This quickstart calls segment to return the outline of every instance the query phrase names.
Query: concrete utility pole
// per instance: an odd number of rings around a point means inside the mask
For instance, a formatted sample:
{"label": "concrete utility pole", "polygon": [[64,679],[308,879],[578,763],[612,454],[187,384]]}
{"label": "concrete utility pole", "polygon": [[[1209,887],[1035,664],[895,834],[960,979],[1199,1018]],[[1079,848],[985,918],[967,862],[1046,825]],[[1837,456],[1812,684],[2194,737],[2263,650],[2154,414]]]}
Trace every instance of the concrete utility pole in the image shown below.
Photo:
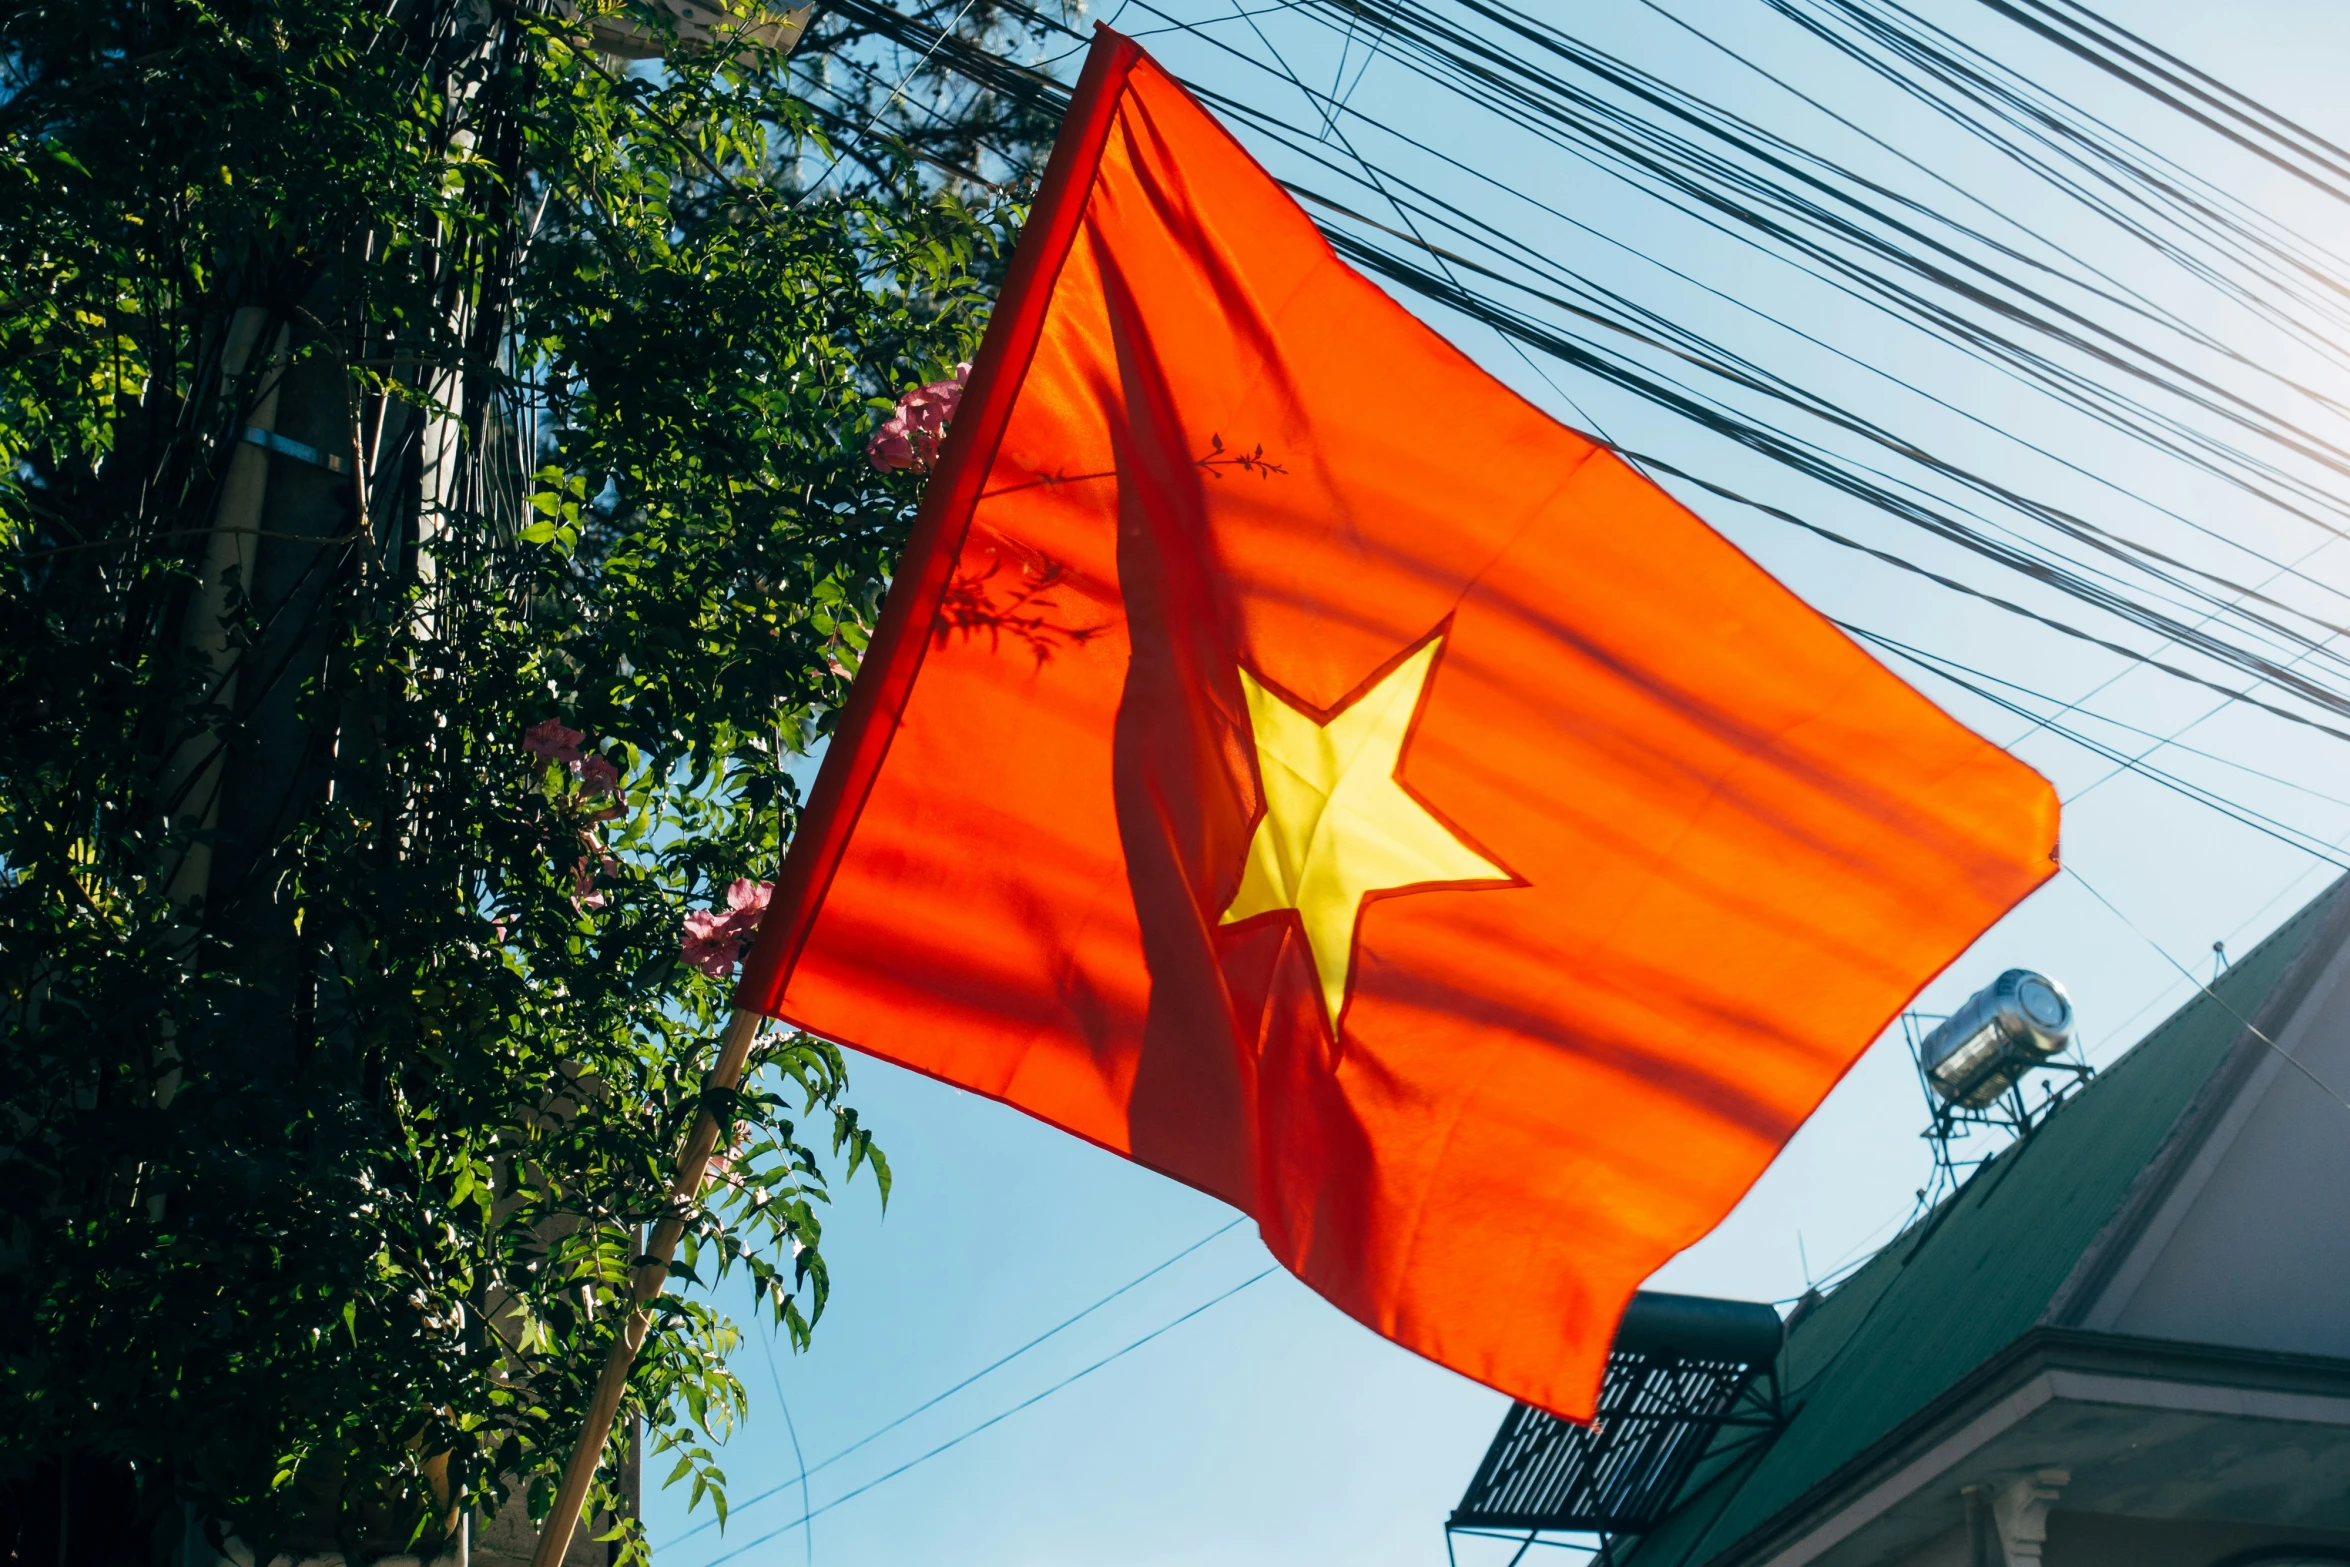
{"label": "concrete utility pole", "polygon": [[[347,574],[386,571],[385,555],[401,548],[407,473],[420,432],[406,402],[368,396],[350,374],[334,332],[344,324],[341,303],[324,287],[294,308],[247,303],[231,313],[218,342],[221,411],[230,449],[179,640],[193,688],[160,771],[163,810],[181,850],[168,885],[191,947],[203,933],[235,950],[245,979],[237,1011],[212,1046],[238,1076],[283,1071],[315,1014],[321,956],[304,945],[298,913],[278,874],[286,832],[330,787],[329,750],[369,742],[340,732],[322,735],[303,705],[332,645],[330,605]],[[193,1519],[175,1555],[175,1567],[208,1567],[237,1559],[238,1541],[223,1558]],[[177,1046],[167,1038],[157,1065],[157,1098],[167,1104],[177,1087]],[[461,442],[453,414],[428,421],[451,449]],[[465,1567],[464,1526],[459,1519],[457,1549],[443,1564]]]}
{"label": "concrete utility pole", "polygon": [[[286,834],[332,787],[329,759],[373,746],[375,737],[320,723],[304,706],[331,649],[333,601],[354,576],[397,574],[409,553],[429,580],[432,541],[454,508],[479,501],[464,493],[482,432],[469,426],[462,348],[479,329],[465,290],[447,276],[458,260],[445,249],[426,251],[451,304],[444,341],[397,344],[413,361],[398,373],[417,401],[374,393],[349,368],[363,327],[328,263],[306,297],[238,305],[217,337],[220,417],[230,447],[180,638],[193,694],[166,752],[160,776],[166,821],[183,846],[168,885],[192,947],[202,932],[236,951],[244,983],[237,1012],[213,1044],[236,1075],[280,1073],[315,1020],[322,955],[307,945],[282,873]],[[424,0],[455,14],[453,25],[419,27],[443,51],[426,67],[446,84],[474,79],[494,42],[493,16],[483,0]],[[240,1541],[222,1558],[193,1520],[175,1557],[179,1567],[237,1561]],[[445,1567],[466,1567],[468,1521],[460,1518]],[[167,1102],[178,1080],[168,1039],[157,1094]]]}

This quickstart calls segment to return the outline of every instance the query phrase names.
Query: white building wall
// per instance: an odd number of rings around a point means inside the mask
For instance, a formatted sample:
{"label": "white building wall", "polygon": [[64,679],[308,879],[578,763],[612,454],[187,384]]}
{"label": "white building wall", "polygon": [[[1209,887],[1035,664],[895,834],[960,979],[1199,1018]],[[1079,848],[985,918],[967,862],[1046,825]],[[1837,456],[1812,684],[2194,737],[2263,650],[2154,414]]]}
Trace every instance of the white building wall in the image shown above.
{"label": "white building wall", "polygon": [[2106,1288],[2081,1320],[2084,1328],[2247,1348],[2350,1357],[2350,1103],[2350,947],[2339,953],[2251,1072]]}

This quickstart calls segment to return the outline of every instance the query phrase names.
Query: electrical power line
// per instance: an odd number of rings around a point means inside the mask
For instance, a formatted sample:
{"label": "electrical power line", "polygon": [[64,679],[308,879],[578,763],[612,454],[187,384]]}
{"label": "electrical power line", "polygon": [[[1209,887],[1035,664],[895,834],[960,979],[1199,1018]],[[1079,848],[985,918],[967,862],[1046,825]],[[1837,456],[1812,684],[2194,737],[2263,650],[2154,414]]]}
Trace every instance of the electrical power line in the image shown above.
{"label": "electrical power line", "polygon": [[[2304,705],[2350,718],[2350,698],[2341,677],[2350,663],[2325,644],[2343,629],[2328,622],[2306,632],[2298,627],[2309,613],[2259,588],[2211,575],[2207,569],[2110,527],[2075,518],[1964,465],[1936,458],[1914,440],[1859,419],[1837,402],[1774,374],[1633,302],[1550,267],[1546,275],[1583,291],[1584,304],[1510,276],[1512,267],[1537,266],[1543,248],[1493,228],[1367,157],[1353,141],[1343,141],[1354,168],[1317,155],[1340,116],[1383,131],[1380,121],[1309,87],[1264,38],[1271,65],[1208,35],[1204,25],[1138,0],[1172,29],[1207,42],[1228,57],[1265,71],[1287,91],[1305,96],[1317,124],[1299,125],[1267,107],[1191,83],[1195,91],[1343,179],[1358,181],[1405,216],[1406,229],[1388,229],[1360,216],[1324,226],[1345,255],[1393,284],[1420,294],[1496,329],[1522,354],[1529,348],[1592,374],[1872,508],[1937,536],[2147,631],[2201,659],[2233,667],[2284,694],[2286,703],[2255,702],[2268,712],[2310,723]],[[1854,212],[1886,217],[1884,186],[1849,176],[1843,195],[1829,189],[1831,165],[1731,116],[1708,110],[1684,93],[1552,32],[1507,7],[1461,0],[1456,9],[1495,21],[1519,39],[1539,34],[1546,50],[1635,95],[1673,121],[1664,134],[1583,91],[1579,98],[1554,74],[1527,78],[1516,62],[1470,37],[1455,26],[1378,8],[1388,0],[1313,0],[1290,10],[1293,15],[1339,18],[1360,48],[1363,20],[1376,12],[1381,49],[1416,48],[1420,54],[1407,64],[1449,88],[1466,84],[1499,112],[1516,103],[1521,121],[1545,91],[1551,96],[1536,106],[1557,122],[1562,104],[1582,109],[1609,136],[1626,169],[1704,171],[1715,183],[1708,198],[1719,220],[1786,239],[1791,231],[1772,229],[1759,208],[1723,205],[1723,190],[1744,188],[1784,214],[1792,212],[1850,242],[1856,238]],[[2203,467],[2240,485],[2250,483],[2263,503],[2300,520],[2335,527],[2295,499],[2324,491],[2193,426],[2116,396],[2102,383],[1955,316],[1912,291],[1897,300],[1884,292],[1886,280],[1814,246],[1796,246],[1794,260],[1810,259],[1904,309],[1924,327],[1973,352],[1991,351],[1995,361],[2028,370],[2044,386],[2145,439],[2155,440],[2170,457]],[[1988,522],[1936,505],[1910,481],[1867,468],[1776,421],[1760,420],[1641,367],[1623,351],[1544,325],[1520,307],[1503,304],[1487,284],[1522,290],[1533,287],[1530,303],[1543,310],[1560,310],[1620,335],[1634,352],[1668,352],[1739,394],[1776,398],[1790,410],[1876,443],[1905,462],[1924,462],[1927,476],[1967,486],[1997,506],[2015,511],[2017,523]],[[2074,344],[2106,367],[2124,335],[2099,325],[2091,338],[2080,338],[2079,312],[2038,295],[2020,304],[2016,297],[1989,295],[1949,269],[1962,263],[1946,241],[1930,241],[1907,219],[1890,220],[1894,232],[1926,244],[1935,261],[1929,280],[2003,319]],[[1062,85],[959,43],[944,48],[915,24],[890,12],[908,47],[935,48],[946,69],[972,69],[994,89],[1065,98]],[[2349,459],[2321,441],[2313,447],[2283,416],[2245,412],[2255,405],[2190,373],[2187,382],[2170,386],[2206,413],[2244,419],[2338,469]],[[1700,133],[1759,158],[1766,180],[1748,171],[1742,187],[1723,184],[1733,172],[1720,153],[1702,158],[1689,135]],[[2024,540],[2032,527],[2052,530],[2108,557],[2105,566],[2082,565]],[[2069,627],[2042,612],[2030,618],[2145,663],[2146,656],[2108,636]],[[1423,222],[1441,221],[1469,250],[1488,249],[1490,262],[1428,241]],[[2247,700],[2249,695],[2167,662],[2149,665],[2222,691],[2233,700]],[[2022,607],[1936,572],[1924,572],[1927,579],[2020,611]],[[1309,189],[1299,193],[1340,215],[1354,210]],[[1015,3],[1009,7],[1041,30],[1057,23]],[[1389,243],[1431,256],[1433,269],[1404,260]],[[1867,553],[1887,563],[1915,566],[1908,558],[1873,549]],[[2186,528],[2199,526],[2176,511],[2144,503]],[[2325,667],[2304,672],[2297,667],[2311,653],[2325,661]],[[2333,585],[2310,577],[2308,583],[2337,596]],[[1686,178],[1663,195],[1694,190]],[[1821,201],[1841,202],[1846,211],[1841,218]],[[1262,38],[1252,11],[1242,19]],[[2156,362],[2141,355],[2134,375]],[[1763,514],[1789,521],[1783,507]],[[1888,259],[1881,246],[1871,254]],[[1852,542],[1823,532],[1835,542]]]}
{"label": "electrical power line", "polygon": [[[1883,648],[1979,698],[2018,716],[2034,719],[2040,727],[2116,764],[2117,771],[2131,771],[2241,824],[2335,867],[2350,872],[2350,863],[2325,840],[2147,763],[2143,757],[2135,757],[2000,695],[1977,682],[1995,679],[1947,658],[1923,652],[1881,635],[1839,620],[1838,625],[1861,640]],[[2055,699],[2042,696],[2040,700],[2053,704]],[[1997,682],[2018,690],[2011,682]]]}
{"label": "electrical power line", "polygon": [[[796,1483],[800,1492],[804,1515],[810,1507],[808,1481],[809,1471],[788,1402],[781,1385],[780,1373],[769,1337],[762,1339],[762,1350],[779,1410],[783,1417],[797,1468]],[[804,1552],[804,1567],[813,1567],[813,1530],[811,1526],[803,1532]]]}
{"label": "electrical power line", "polygon": [[[766,1489],[729,1508],[730,1517],[798,1485],[804,1489],[806,1477],[821,1472],[1033,1350],[1246,1222],[1246,1215],[1230,1221],[1109,1292],[1081,1310],[823,1460],[804,1469],[794,1480]],[[669,1550],[721,1523],[714,1517],[684,1531],[659,1548]]]}
{"label": "electrical power line", "polygon": [[1281,1270],[1270,1267],[1236,1284],[1076,1372],[868,1482],[854,1488],[740,1546],[709,1559],[703,1567],[716,1567],[807,1523],[813,1519],[904,1474],[1078,1382]]}
{"label": "electrical power line", "polygon": [[2243,1029],[2294,1068],[2315,1087],[2346,1110],[2350,1110],[2350,1099],[2246,1017],[2210,985],[2199,978],[2101,893],[2073,865],[2067,864],[2063,870],[2102,906],[2184,978],[2234,1018]]}

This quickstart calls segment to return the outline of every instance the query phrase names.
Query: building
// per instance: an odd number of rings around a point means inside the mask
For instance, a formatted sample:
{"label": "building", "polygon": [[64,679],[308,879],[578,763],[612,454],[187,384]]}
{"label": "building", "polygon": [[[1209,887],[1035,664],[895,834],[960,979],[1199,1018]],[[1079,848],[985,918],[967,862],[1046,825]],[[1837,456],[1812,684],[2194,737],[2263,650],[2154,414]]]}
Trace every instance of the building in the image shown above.
{"label": "building", "polygon": [[1808,1298],[1787,1321],[1782,1342],[1743,1350],[1703,1333],[1617,1340],[1600,1422],[1588,1430],[1514,1409],[1451,1527],[1531,1540],[1561,1529],[1601,1535],[1608,1567],[2294,1567],[2350,1562],[2350,888],[2345,882],[2319,898],[1824,1298]]}

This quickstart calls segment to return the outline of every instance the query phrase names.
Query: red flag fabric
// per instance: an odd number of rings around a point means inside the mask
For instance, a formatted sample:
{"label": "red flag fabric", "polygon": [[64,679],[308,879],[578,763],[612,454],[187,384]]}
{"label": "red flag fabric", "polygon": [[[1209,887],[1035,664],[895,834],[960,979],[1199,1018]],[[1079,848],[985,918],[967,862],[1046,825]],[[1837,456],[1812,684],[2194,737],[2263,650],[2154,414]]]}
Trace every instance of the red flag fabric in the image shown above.
{"label": "red flag fabric", "polygon": [[1243,1208],[1282,1263],[1356,1319],[1447,1366],[1571,1418],[1590,1415],[1616,1316],[1642,1279],[1720,1220],[1829,1088],[1926,980],[2055,868],[2056,800],[2044,781],[1940,712],[1623,461],[1522,401],[1335,257],[1303,212],[1217,123],[1128,39],[1100,32],[895,582],[744,973],[740,1004],[1010,1104]]}

